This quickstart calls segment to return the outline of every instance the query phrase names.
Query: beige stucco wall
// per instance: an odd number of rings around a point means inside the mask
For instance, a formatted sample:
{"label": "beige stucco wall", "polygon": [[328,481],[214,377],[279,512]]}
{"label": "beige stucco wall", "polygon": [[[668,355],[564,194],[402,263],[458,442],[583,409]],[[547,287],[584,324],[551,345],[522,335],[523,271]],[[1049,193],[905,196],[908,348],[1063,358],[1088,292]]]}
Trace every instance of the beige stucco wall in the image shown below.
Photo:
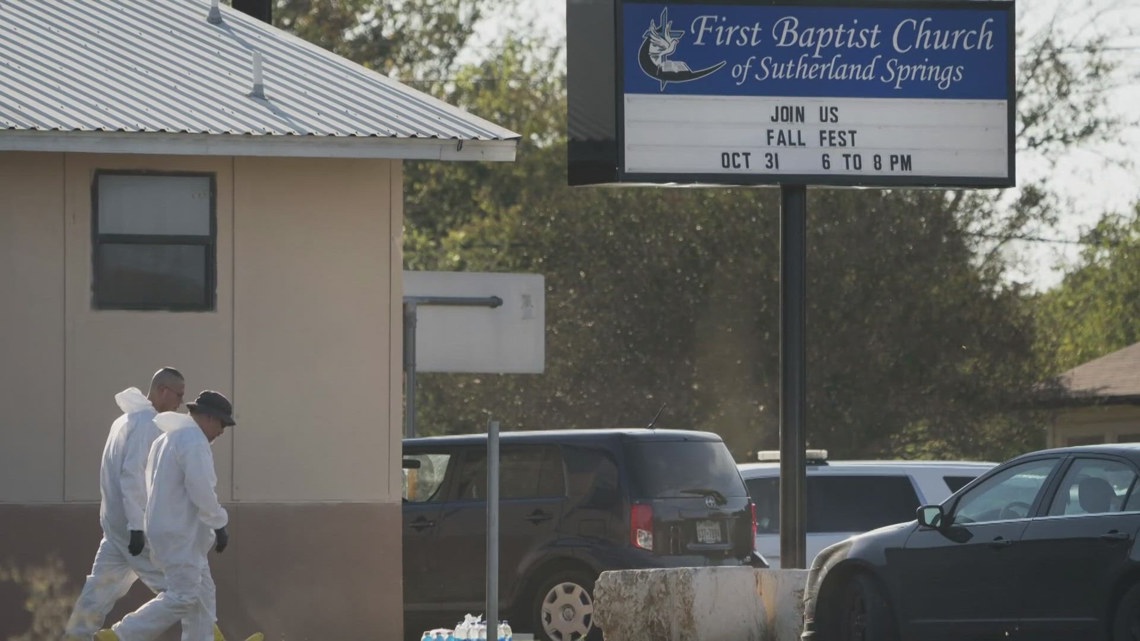
{"label": "beige stucco wall", "polygon": [[[143,387],[159,365],[177,366],[188,376],[188,397],[208,386],[232,397],[240,424],[213,446],[222,501],[275,502],[398,502],[401,416],[400,248],[402,176],[399,161],[0,153],[0,344],[0,503],[98,501],[98,464],[109,424],[119,414],[112,396],[129,385]],[[95,169],[214,172],[217,177],[217,310],[206,313],[96,311],[91,308],[91,184]]]}
{"label": "beige stucco wall", "polygon": [[1060,410],[1053,425],[1049,427],[1047,434],[1047,445],[1051,447],[1065,446],[1071,444],[1068,439],[1086,437],[1100,437],[1105,442],[1121,442],[1135,440],[1140,433],[1140,407],[1132,405],[1103,405]]}
{"label": "beige stucco wall", "polygon": [[239,158],[235,162],[236,247],[235,377],[240,423],[233,433],[236,451],[235,497],[243,501],[397,501],[399,489],[390,487],[397,450],[393,449],[392,434],[399,435],[400,377],[393,375],[392,364],[400,362],[399,301],[400,174],[392,162]]}
{"label": "beige stucco wall", "polygon": [[0,154],[0,409],[0,502],[46,502],[62,500],[64,478],[64,271],[63,156],[56,154]]}

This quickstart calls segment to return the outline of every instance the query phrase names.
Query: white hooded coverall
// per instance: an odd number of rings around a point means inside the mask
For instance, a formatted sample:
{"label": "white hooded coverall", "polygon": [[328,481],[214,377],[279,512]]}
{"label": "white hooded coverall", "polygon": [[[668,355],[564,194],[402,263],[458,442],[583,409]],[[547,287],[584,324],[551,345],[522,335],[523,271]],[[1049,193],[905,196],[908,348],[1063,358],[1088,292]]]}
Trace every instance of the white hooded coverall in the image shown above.
{"label": "white hooded coverall", "polygon": [[215,542],[215,531],[228,523],[227,511],[219,504],[215,489],[217,480],[209,440],[189,415],[166,412],[156,416],[155,422],[164,433],[157,438],[151,450],[147,467],[148,500],[145,518],[145,533],[155,564],[165,575],[167,589],[116,624],[113,629],[121,641],[150,641],[182,619],[184,641],[212,641],[216,609],[215,589],[206,555]]}
{"label": "white hooded coverall", "polygon": [[101,628],[106,617],[117,601],[125,595],[136,580],[140,579],[153,591],[157,592],[164,588],[163,575],[152,563],[146,548],[140,556],[131,556],[128,547],[131,530],[144,530],[144,515],[147,501],[146,466],[150,448],[160,432],[154,421],[157,412],[148,398],[138,389],[133,387],[116,394],[115,400],[123,413],[112,425],[103,451],[100,474],[101,503],[100,519],[103,535],[91,569],[67,625],[66,634],[72,637],[88,640]]}

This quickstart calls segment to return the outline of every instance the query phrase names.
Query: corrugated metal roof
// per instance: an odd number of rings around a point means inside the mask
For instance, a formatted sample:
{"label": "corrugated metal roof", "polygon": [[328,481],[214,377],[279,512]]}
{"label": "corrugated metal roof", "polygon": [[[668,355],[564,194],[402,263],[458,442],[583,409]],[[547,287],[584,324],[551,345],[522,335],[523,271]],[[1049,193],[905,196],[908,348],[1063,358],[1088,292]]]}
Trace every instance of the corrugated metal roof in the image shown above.
{"label": "corrugated metal roof", "polygon": [[[212,136],[378,138],[402,140],[500,141],[514,146],[515,133],[324,50],[222,4],[220,25],[208,22],[210,0],[3,0],[0,4],[0,140],[6,132],[108,132],[206,134]],[[253,97],[253,52],[261,52],[265,99]]]}

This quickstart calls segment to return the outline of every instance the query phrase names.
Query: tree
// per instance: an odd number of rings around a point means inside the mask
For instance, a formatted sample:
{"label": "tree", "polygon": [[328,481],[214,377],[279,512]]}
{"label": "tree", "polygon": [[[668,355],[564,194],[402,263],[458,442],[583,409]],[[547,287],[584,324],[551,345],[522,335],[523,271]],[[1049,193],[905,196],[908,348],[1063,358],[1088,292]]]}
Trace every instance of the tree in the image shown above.
{"label": "tree", "polygon": [[[707,428],[722,433],[738,455],[775,444],[778,412],[778,205],[774,190],[571,189],[565,186],[565,90],[557,49],[532,41],[506,37],[479,63],[442,68],[434,93],[523,134],[516,164],[407,163],[405,258],[412,269],[543,272],[547,280],[547,372],[541,376],[421,375],[418,413],[422,433],[480,431],[491,414],[509,428],[644,425],[665,402],[659,426]],[[1046,184],[1032,183],[1015,193],[899,190],[861,191],[811,190],[809,204],[809,440],[842,456],[910,455],[1000,457],[1039,442],[1042,430],[1035,414],[1019,411],[1037,391],[1043,368],[1024,291],[1004,281],[1007,243],[1053,221],[1057,200]],[[1078,72],[1111,68],[1095,38],[1085,59],[1075,56],[1059,31],[1046,29],[1022,57],[1019,91],[1019,146],[1047,154],[1095,139],[1113,125],[1095,106],[1103,103],[1104,86]],[[366,48],[342,51],[397,68],[413,66],[411,58]],[[329,38],[352,36],[352,27],[314,23]],[[321,7],[298,3],[297,29]]]}
{"label": "tree", "polygon": [[[557,143],[565,129],[566,98],[564,76],[560,69],[559,48],[534,39],[508,38],[492,48],[485,60],[453,70],[454,83],[439,97],[522,135],[516,163],[463,163],[407,162],[405,182],[405,212],[409,268],[422,268],[420,261],[431,261],[432,252],[450,233],[468,233],[464,225],[487,226],[497,220],[525,214],[534,202],[549,197],[549,189],[559,189],[566,181],[561,159],[566,150]],[[447,269],[459,269],[459,253],[447,256]]]}
{"label": "tree", "polygon": [[[527,130],[515,166],[432,166],[409,184],[415,244],[409,247],[409,263],[417,268],[536,271],[548,277],[548,371],[540,376],[421,376],[421,431],[478,432],[492,414],[508,428],[643,425],[664,402],[661,426],[709,428],[726,436],[737,455],[775,446],[778,423],[778,204],[773,190],[570,189],[564,186],[564,139],[547,140]],[[1005,283],[1001,244],[1053,215],[1051,195],[1032,185],[1008,208],[994,192],[811,190],[809,212],[809,440],[842,456],[969,456],[997,459],[1041,443],[1040,416],[1019,410],[1037,390],[1043,369],[1034,345],[1034,323],[1020,288]],[[551,97],[550,75],[535,76],[529,102],[510,90],[491,96],[473,84],[458,88],[453,98],[525,127],[535,117],[545,126],[555,117],[541,110],[564,108]],[[1096,133],[1062,131],[1074,123],[1063,110],[1029,101],[1033,124],[1024,131],[1034,149]],[[527,74],[523,60],[513,53],[487,63],[474,77]],[[422,205],[441,201],[452,203],[441,218]]]}
{"label": "tree", "polygon": [[275,25],[339,55],[397,79],[416,81],[423,85],[439,87],[445,83],[459,56],[485,17],[494,10],[508,8],[516,0],[276,0],[274,11]]}
{"label": "tree", "polygon": [[[1049,15],[1042,12],[1046,5],[1019,5],[1015,140],[1020,174],[1018,189],[995,192],[956,192],[957,214],[961,225],[974,239],[973,248],[983,268],[1004,272],[1016,255],[1009,249],[1017,240],[1046,236],[1057,227],[1061,213],[1071,206],[1054,186],[1053,173],[1062,159],[1077,149],[1091,150],[1117,140],[1123,127],[1137,124],[1111,108],[1108,100],[1119,84],[1127,81],[1123,73],[1124,52],[1112,44],[1115,38],[1131,36],[1118,18],[1116,3],[1091,0],[1083,4],[1059,3]],[[1044,165],[1045,173],[1030,174],[1023,168],[1036,162]],[[1109,153],[1101,159],[1122,164],[1128,162]]]}
{"label": "tree", "polygon": [[1066,276],[1057,288],[1041,296],[1039,303],[1042,330],[1040,339],[1042,350],[1055,355],[1057,373],[1140,341],[1140,204],[1128,215],[1106,214],[1094,228],[1083,235],[1081,241],[1084,245],[1079,262]]}

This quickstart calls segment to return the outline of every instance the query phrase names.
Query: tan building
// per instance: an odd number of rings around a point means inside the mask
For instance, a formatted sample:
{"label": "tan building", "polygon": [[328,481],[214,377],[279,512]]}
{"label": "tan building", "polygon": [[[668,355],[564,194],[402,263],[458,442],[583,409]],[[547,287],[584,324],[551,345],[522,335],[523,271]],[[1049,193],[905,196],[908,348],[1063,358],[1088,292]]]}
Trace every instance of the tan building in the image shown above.
{"label": "tan building", "polygon": [[1067,393],[1058,410],[1057,417],[1047,434],[1047,445],[1051,447],[1121,442],[1140,442],[1140,342],[1074,368],[1061,375],[1061,383]]}
{"label": "tan building", "polygon": [[[326,52],[223,5],[212,20],[209,0],[4,1],[0,12],[0,639],[57,639],[98,544],[99,459],[110,424],[119,413],[112,396],[129,385],[144,388],[156,367],[171,364],[187,375],[188,397],[209,387],[233,398],[238,424],[214,446],[219,494],[231,513],[231,543],[224,555],[212,555],[221,628],[233,639],[261,629],[270,639],[398,639],[401,622],[401,251],[403,159],[513,161],[518,135]],[[116,619],[150,596],[138,584],[111,615]]]}

